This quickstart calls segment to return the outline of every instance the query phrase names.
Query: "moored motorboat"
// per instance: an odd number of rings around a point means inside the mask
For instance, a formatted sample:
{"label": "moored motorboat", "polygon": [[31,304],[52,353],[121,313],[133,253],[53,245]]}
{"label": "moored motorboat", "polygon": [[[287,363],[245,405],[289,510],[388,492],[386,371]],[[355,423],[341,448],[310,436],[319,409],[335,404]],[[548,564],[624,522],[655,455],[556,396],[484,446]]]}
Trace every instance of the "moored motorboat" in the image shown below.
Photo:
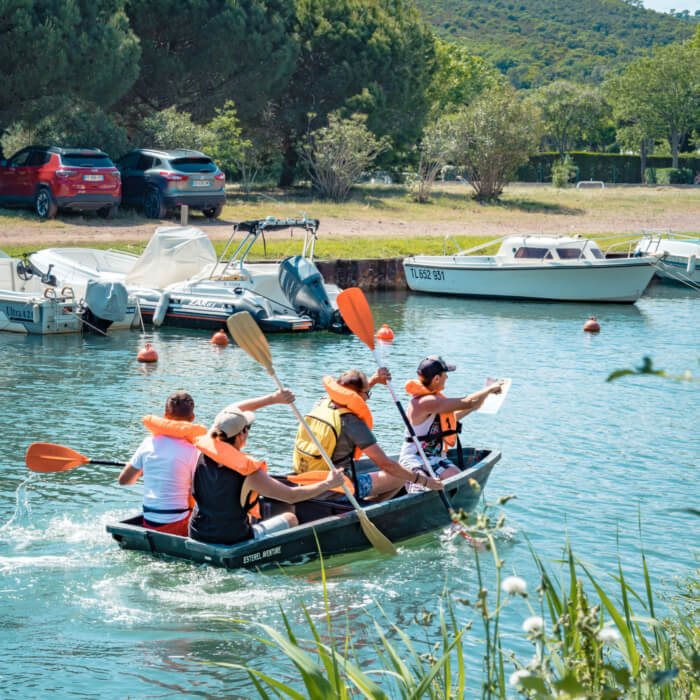
{"label": "moored motorboat", "polygon": [[[318,557],[320,549],[324,556],[363,550],[371,546],[364,534],[357,514],[347,502],[316,500],[303,501],[291,506],[268,499],[262,499],[262,515],[267,518],[283,511],[294,510],[300,524],[293,528],[270,535],[260,540],[249,540],[233,545],[215,545],[143,528],[141,514],[107,526],[107,530],[123,549],[136,550],[233,569],[244,568],[259,568],[278,563],[299,563]],[[367,516],[376,527],[394,543],[448,526],[452,522],[437,491],[425,491],[420,493],[402,495],[381,503],[362,503]],[[462,452],[465,466],[461,472],[445,481],[445,492],[455,508],[469,512],[477,505],[484,487],[494,466],[500,458],[500,452],[467,448]],[[366,473],[377,469],[370,460],[362,459],[355,464],[359,473]],[[450,458],[457,462],[456,450],[450,450]]]}
{"label": "moored motorboat", "polygon": [[0,251],[0,331],[43,335],[48,334],[91,332],[105,333],[108,328],[129,328],[134,319],[136,307],[133,299],[129,300],[125,287],[119,282],[99,283],[90,281],[86,284],[76,287],[65,285],[58,287],[56,279],[49,269],[43,276],[25,259],[14,259]]}
{"label": "moored motorboat", "polygon": [[[519,236],[506,237],[450,255],[434,256],[423,255],[406,258],[403,263],[408,287],[416,291],[442,294],[499,299],[586,302],[612,302],[633,303],[641,296],[653,276],[656,259],[648,256],[632,257],[607,260],[594,240],[578,237],[556,236]],[[469,254],[500,242],[497,254],[476,256]]]}
{"label": "moored motorboat", "polygon": [[634,255],[653,256],[657,258],[656,275],[662,279],[687,285],[700,290],[700,234],[691,235],[668,232],[666,233],[649,233],[645,235],[638,241],[634,251]]}

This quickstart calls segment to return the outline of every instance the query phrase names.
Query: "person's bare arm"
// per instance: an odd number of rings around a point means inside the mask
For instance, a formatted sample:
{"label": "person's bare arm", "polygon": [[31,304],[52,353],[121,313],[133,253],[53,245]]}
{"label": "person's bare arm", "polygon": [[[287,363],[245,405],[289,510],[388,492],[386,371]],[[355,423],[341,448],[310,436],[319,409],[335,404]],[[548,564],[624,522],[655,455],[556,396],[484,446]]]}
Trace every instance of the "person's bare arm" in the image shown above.
{"label": "person's bare arm", "polygon": [[290,404],[294,402],[295,396],[291,390],[285,388],[284,390],[279,390],[271,394],[259,397],[248,399],[237,403],[238,408],[244,411],[255,411],[269,405],[286,403]]}
{"label": "person's bare arm", "polygon": [[142,473],[142,470],[138,469],[129,463],[123,468],[118,478],[118,482],[120,486],[134,484]]}
{"label": "person's bare arm", "polygon": [[455,412],[458,420],[480,407],[488,395],[492,393],[500,393],[502,389],[502,382],[498,382],[469,395],[459,398],[452,398],[429,395],[414,398],[409,405],[408,416],[412,423],[419,424],[432,414]]}
{"label": "person's bare arm", "polygon": [[[416,482],[416,474],[412,471],[405,468],[399,463],[392,459],[381,449],[377,443],[375,443],[362,450],[376,465],[389,474],[404,481],[412,482]],[[428,477],[425,485],[432,490],[442,490],[444,487],[440,480]]]}
{"label": "person's bare arm", "polygon": [[343,483],[344,477],[342,470],[335,470],[329,473],[327,478],[318,484],[292,487],[286,485],[271,477],[261,469],[246,477],[241,493],[241,502],[244,503],[250,490],[255,491],[265,497],[292,504],[318,496]]}

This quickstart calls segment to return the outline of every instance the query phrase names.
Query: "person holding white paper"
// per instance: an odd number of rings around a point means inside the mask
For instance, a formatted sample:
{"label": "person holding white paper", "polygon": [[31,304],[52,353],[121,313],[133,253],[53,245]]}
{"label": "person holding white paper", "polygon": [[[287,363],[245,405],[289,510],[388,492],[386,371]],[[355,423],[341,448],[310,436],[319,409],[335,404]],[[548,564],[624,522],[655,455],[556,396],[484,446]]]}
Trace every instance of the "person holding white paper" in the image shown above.
{"label": "person holding white paper", "polygon": [[[407,409],[407,416],[415,431],[422,448],[436,476],[443,480],[459,472],[459,468],[447,458],[447,450],[457,444],[458,421],[481,406],[488,396],[502,392],[503,382],[498,381],[474,393],[457,398],[446,397],[443,393],[449,372],[454,371],[457,367],[447,364],[439,355],[433,355],[424,359],[419,365],[417,371],[418,378],[407,382],[404,389],[412,396]],[[399,460],[401,465],[413,471],[426,473],[424,464],[407,428]],[[412,492],[417,490],[414,484],[406,484],[406,491]]]}

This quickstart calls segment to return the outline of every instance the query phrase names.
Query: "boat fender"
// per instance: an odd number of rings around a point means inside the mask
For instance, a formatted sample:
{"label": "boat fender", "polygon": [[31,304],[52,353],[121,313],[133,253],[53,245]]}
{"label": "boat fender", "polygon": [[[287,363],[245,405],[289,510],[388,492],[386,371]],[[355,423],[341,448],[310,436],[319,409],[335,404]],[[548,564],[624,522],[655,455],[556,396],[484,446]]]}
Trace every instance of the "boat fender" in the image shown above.
{"label": "boat fender", "polygon": [[165,318],[170,301],[170,296],[167,292],[162,293],[154,311],[152,322],[155,326],[161,326]]}
{"label": "boat fender", "polygon": [[600,325],[597,321],[595,317],[591,317],[584,323],[583,329],[585,332],[589,332],[596,333],[600,331]]}
{"label": "boat fender", "polygon": [[34,324],[39,324],[41,315],[40,305],[38,303],[34,303],[32,307],[32,320]]}
{"label": "boat fender", "polygon": [[687,266],[687,275],[691,275],[695,272],[696,268],[696,258],[697,258],[696,254],[689,255]]}

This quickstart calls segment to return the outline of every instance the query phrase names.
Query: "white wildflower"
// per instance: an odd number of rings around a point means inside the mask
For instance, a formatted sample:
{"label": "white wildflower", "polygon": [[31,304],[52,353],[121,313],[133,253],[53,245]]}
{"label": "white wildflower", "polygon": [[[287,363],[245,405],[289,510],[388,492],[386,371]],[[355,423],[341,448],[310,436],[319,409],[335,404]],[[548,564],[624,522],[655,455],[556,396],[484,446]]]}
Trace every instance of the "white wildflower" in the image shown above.
{"label": "white wildflower", "polygon": [[531,633],[534,634],[538,633],[542,631],[544,627],[544,621],[542,617],[538,616],[530,616],[523,622],[522,627],[523,631],[529,634]]}
{"label": "white wildflower", "polygon": [[522,595],[526,593],[527,585],[525,580],[516,576],[510,576],[503,580],[501,587],[504,592],[511,595],[521,594]]}
{"label": "white wildflower", "polygon": [[510,685],[515,687],[519,685],[522,679],[530,676],[530,672],[526,669],[523,668],[515,671],[510,675],[509,680]]}
{"label": "white wildflower", "polygon": [[607,627],[602,629],[598,632],[597,636],[600,641],[606,643],[612,643],[616,642],[621,639],[621,635],[617,629],[613,627]]}

